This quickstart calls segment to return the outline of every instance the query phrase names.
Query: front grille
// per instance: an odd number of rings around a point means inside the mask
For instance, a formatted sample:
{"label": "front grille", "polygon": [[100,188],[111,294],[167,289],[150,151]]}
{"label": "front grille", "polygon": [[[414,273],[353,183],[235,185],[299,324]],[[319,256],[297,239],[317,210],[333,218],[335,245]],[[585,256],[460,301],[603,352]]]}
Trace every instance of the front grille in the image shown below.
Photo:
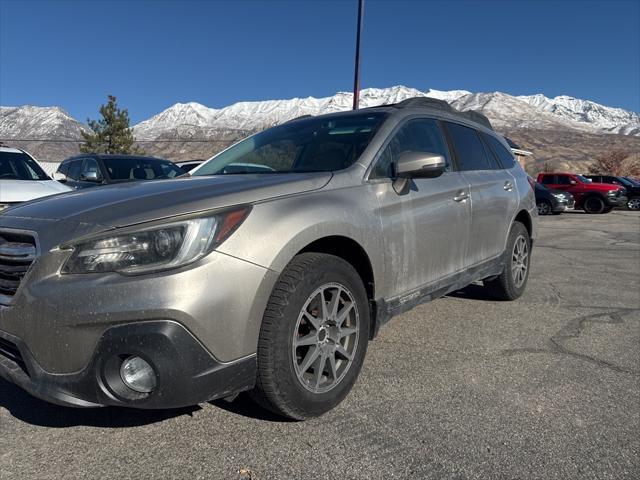
{"label": "front grille", "polygon": [[0,232],[0,304],[8,305],[18,289],[23,278],[34,261],[36,257],[36,244],[35,239],[32,235],[21,232],[17,233],[4,230]]}
{"label": "front grille", "polygon": [[0,337],[0,356],[3,356],[14,362],[20,369],[28,375],[29,375],[26,365],[20,352],[16,345],[11,342]]}

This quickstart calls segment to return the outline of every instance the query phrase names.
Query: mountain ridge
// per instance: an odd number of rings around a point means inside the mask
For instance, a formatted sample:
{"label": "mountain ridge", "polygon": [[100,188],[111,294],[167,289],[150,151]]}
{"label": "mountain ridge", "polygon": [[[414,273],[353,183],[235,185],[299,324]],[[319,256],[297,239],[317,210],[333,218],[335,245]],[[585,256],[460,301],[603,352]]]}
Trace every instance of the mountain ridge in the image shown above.
{"label": "mountain ridge", "polygon": [[[445,91],[429,89],[423,91],[409,87],[398,85],[393,87],[363,89],[360,94],[360,104],[362,108],[398,102],[410,97],[427,97],[443,99],[459,110],[477,110],[489,117],[497,131],[525,141],[533,137],[524,133],[536,131],[536,135],[561,140],[564,145],[553,145],[535,141],[537,161],[549,161],[560,151],[560,161],[576,161],[583,156],[585,160],[600,151],[607,142],[634,151],[640,151],[640,117],[638,113],[564,95],[550,98],[541,94],[516,96],[500,92],[484,92],[474,93],[464,90]],[[176,160],[195,158],[207,158],[231,143],[252,133],[303,115],[314,115],[349,110],[352,104],[352,92],[338,92],[330,97],[309,97],[274,100],[238,102],[222,108],[212,108],[196,102],[177,103],[132,127],[137,141],[148,153]],[[0,140],[31,151],[38,157],[49,160],[59,160],[78,151],[77,141],[81,139],[80,132],[89,128],[58,107],[23,106],[19,107],[0,107]],[[598,145],[597,151],[591,152],[588,147],[574,142],[573,136]],[[572,157],[571,148],[578,152]]]}

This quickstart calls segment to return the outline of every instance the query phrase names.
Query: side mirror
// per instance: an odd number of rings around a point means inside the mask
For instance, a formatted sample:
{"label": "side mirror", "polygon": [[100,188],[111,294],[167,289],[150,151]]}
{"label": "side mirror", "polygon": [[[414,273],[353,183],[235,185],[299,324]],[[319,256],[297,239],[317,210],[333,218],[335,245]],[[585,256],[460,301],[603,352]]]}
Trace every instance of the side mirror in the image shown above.
{"label": "side mirror", "polygon": [[574,180],[570,180],[570,185],[575,185],[578,183]]}
{"label": "side mirror", "polygon": [[66,175],[60,172],[54,172],[52,176],[53,180],[63,183],[67,182],[68,179]]}
{"label": "side mirror", "polygon": [[81,175],[80,179],[83,181],[98,183],[101,181],[98,175],[98,172],[94,171],[86,171]]}
{"label": "side mirror", "polygon": [[409,180],[413,178],[434,178],[442,175],[446,168],[446,160],[442,155],[433,153],[425,152],[408,151],[400,155],[396,165],[396,179],[392,185],[397,194],[408,194]]}
{"label": "side mirror", "polygon": [[409,151],[401,154],[397,162],[396,171],[396,176],[402,178],[432,178],[440,176],[445,171],[446,165],[446,159],[441,155],[432,153]]}

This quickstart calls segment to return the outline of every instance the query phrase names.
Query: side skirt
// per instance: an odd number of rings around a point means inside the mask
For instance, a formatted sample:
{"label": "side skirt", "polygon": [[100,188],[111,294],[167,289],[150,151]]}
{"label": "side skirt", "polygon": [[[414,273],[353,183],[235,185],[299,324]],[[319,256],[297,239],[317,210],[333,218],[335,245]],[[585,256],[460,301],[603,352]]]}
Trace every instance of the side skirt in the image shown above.
{"label": "side skirt", "polygon": [[382,298],[372,302],[372,311],[375,316],[370,336],[371,340],[376,337],[381,327],[390,321],[393,317],[406,312],[420,305],[442,297],[452,292],[465,287],[475,281],[498,276],[503,272],[503,254],[495,258],[472,267],[464,271],[445,278],[441,280],[393,298],[387,299]]}

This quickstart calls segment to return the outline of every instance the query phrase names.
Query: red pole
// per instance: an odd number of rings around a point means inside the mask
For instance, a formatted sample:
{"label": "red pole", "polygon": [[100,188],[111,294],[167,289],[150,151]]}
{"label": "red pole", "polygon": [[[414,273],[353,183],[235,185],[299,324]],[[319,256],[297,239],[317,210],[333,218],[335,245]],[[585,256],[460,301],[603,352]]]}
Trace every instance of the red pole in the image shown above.
{"label": "red pole", "polygon": [[360,47],[361,29],[363,16],[364,0],[359,0],[358,4],[357,36],[356,41],[355,66],[354,84],[353,105],[353,110],[357,110],[359,105],[360,77]]}

